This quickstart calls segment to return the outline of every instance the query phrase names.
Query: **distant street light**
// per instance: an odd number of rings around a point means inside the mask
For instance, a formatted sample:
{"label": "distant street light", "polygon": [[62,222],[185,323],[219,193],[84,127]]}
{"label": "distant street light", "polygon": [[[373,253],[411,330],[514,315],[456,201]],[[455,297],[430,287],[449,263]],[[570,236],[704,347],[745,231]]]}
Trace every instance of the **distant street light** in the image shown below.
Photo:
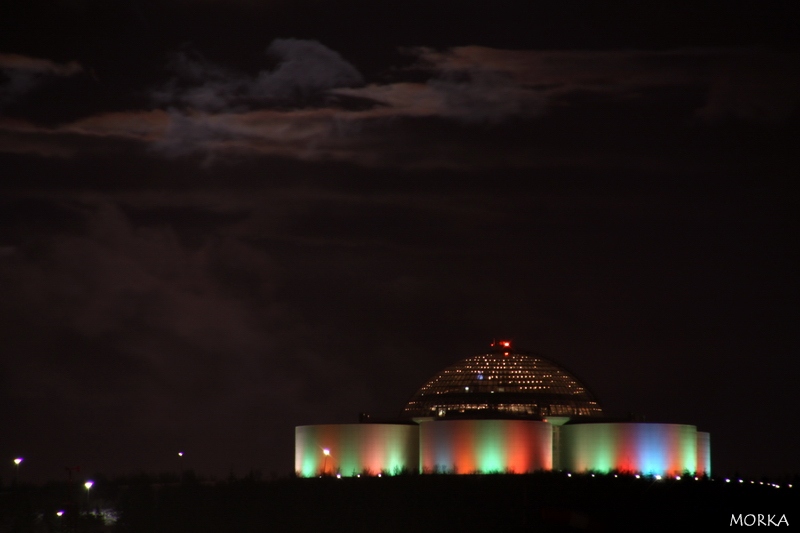
{"label": "distant street light", "polygon": [[323,469],[323,474],[327,474],[327,469],[326,469],[328,457],[330,456],[330,451],[328,448],[324,448],[323,451],[324,456]]}
{"label": "distant street light", "polygon": [[14,460],[16,472],[16,477],[18,481],[19,478],[19,471],[20,465],[24,460],[24,458],[20,457],[18,457],[14,459]]}
{"label": "distant street light", "polygon": [[92,487],[94,483],[92,480],[87,480],[84,484],[85,489],[86,487],[87,493],[87,506],[90,502],[90,490]]}

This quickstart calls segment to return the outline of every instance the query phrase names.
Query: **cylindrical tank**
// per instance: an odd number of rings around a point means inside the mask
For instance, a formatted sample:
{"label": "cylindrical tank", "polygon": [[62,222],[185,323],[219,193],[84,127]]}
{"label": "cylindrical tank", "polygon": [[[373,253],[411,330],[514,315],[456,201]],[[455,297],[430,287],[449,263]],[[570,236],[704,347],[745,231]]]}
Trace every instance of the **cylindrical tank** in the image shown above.
{"label": "cylindrical tank", "polygon": [[295,430],[295,470],[298,476],[303,477],[340,474],[347,477],[362,474],[372,475],[383,474],[393,475],[406,471],[417,471],[419,459],[419,430],[416,424],[366,424],[338,424],[298,426]]}
{"label": "cylindrical tank", "polygon": [[511,473],[521,473],[552,469],[552,426],[546,422],[525,420],[448,420],[428,421],[420,423],[420,468],[423,473],[454,473],[458,474],[506,472]]}
{"label": "cylindrical tank", "polygon": [[710,433],[706,432],[703,432],[697,431],[697,457],[696,466],[697,474],[700,475],[704,474],[710,477],[711,473]]}
{"label": "cylindrical tank", "polygon": [[593,471],[604,473],[615,471],[653,475],[680,475],[686,472],[694,474],[697,470],[698,438],[695,426],[679,424],[645,423],[632,423],[588,423],[568,424],[560,427],[560,469],[578,472]]}

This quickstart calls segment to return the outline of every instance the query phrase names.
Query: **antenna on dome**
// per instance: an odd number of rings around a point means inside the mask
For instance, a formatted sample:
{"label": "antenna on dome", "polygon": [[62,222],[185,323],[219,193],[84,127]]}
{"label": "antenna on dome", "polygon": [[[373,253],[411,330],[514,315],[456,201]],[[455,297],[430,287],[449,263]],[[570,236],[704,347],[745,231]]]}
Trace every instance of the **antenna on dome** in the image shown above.
{"label": "antenna on dome", "polygon": [[504,356],[509,356],[512,349],[512,345],[511,340],[503,339],[505,340],[499,340],[493,339],[491,346],[493,348],[498,352],[502,352]]}

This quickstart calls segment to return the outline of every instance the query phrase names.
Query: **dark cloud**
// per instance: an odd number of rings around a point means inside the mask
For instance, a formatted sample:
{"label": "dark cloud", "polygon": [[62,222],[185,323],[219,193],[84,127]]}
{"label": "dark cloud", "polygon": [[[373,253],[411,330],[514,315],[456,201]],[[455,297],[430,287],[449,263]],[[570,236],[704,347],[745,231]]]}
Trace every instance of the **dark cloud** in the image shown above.
{"label": "dark cloud", "polygon": [[713,70],[708,88],[707,104],[697,112],[706,119],[735,119],[761,124],[784,123],[792,117],[797,115],[800,104],[800,53],[765,53],[761,51],[745,50],[732,55],[717,64]]}
{"label": "dark cloud", "polygon": [[[199,423],[217,429],[204,431],[212,439],[228,440],[228,435],[245,426],[288,415],[306,419],[329,409],[327,399],[335,395],[338,401],[350,395],[352,404],[366,403],[364,390],[350,386],[346,395],[335,387],[351,373],[306,343],[293,346],[290,338],[312,334],[306,328],[289,325],[285,300],[279,303],[275,292],[283,282],[274,261],[261,248],[224,234],[225,222],[191,245],[159,217],[146,224],[140,208],[137,224],[114,202],[76,195],[70,211],[84,223],[67,230],[35,231],[37,241],[18,246],[4,246],[0,264],[0,282],[5,288],[0,310],[5,325],[16,328],[5,336],[4,376],[4,394],[27,406],[58,401],[56,427],[82,426],[88,419],[103,424],[105,434],[122,435],[134,427],[138,438],[192,434]],[[16,421],[34,415],[27,407],[12,415]],[[117,459],[117,467],[133,468],[135,464]],[[290,406],[285,404],[286,398],[296,398]],[[232,459],[239,469],[249,468]]]}
{"label": "dark cloud", "polygon": [[81,72],[83,69],[80,64],[74,61],[65,64],[61,64],[45,59],[37,58],[16,54],[0,53],[0,68],[4,71],[16,71],[34,74],[42,74],[58,76],[70,76]]}
{"label": "dark cloud", "polygon": [[364,83],[360,73],[337,53],[315,41],[292,39],[276,39],[267,49],[267,54],[276,58],[279,62],[277,68],[271,72],[262,72],[258,75],[253,92],[259,97],[286,100],[299,97],[305,98],[314,93],[336,88],[356,86]]}
{"label": "dark cloud", "polygon": [[[351,162],[370,167],[402,164],[419,168],[526,167],[559,164],[568,159],[583,164],[653,165],[655,154],[642,154],[642,147],[597,151],[596,147],[625,130],[650,128],[648,121],[663,120],[665,112],[674,118],[664,133],[681,144],[679,128],[724,118],[746,123],[786,123],[797,113],[799,76],[795,55],[762,50],[700,49],[665,51],[558,51],[502,50],[469,45],[439,51],[424,47],[406,51],[417,58],[412,68],[394,71],[394,79],[366,83],[356,69],[335,52],[314,41],[279,39],[271,43],[267,53],[277,61],[273,67],[250,77],[210,63],[187,52],[176,55],[171,66],[178,76],[155,93],[166,109],[105,112],[53,127],[40,126],[23,120],[4,120],[0,129],[11,140],[3,146],[4,151],[61,155],[74,153],[79,137],[115,139],[144,143],[158,153],[174,156],[203,155],[205,162],[266,156],[308,160]],[[546,147],[552,142],[544,131],[575,137],[568,153]],[[472,131],[451,127],[446,124],[472,124]],[[511,136],[504,142],[493,143],[500,133]],[[481,143],[480,153],[470,149],[470,143]],[[485,129],[499,128],[486,136]],[[599,108],[609,115],[597,116]],[[436,143],[427,142],[435,133]]]}
{"label": "dark cloud", "polygon": [[17,54],[0,53],[0,107],[7,105],[34,90],[50,78],[73,76],[83,71],[81,65],[74,61],[65,64],[61,64],[45,59],[36,58]]}
{"label": "dark cloud", "polygon": [[469,122],[486,123],[498,122],[512,118],[530,117],[542,112],[543,101],[534,94],[527,94],[522,88],[507,77],[488,71],[476,70],[459,75],[449,74],[428,82],[435,91],[443,95],[443,106],[442,115]]}
{"label": "dark cloud", "polygon": [[252,77],[232,72],[184,52],[175,55],[171,64],[177,75],[169,84],[154,92],[153,96],[156,103],[177,104],[198,110],[214,112],[268,107],[304,105],[311,99],[331,89],[358,86],[364,83],[360,73],[337,53],[315,41],[295,39],[276,39],[267,47],[266,55],[277,62],[272,70],[265,70]]}

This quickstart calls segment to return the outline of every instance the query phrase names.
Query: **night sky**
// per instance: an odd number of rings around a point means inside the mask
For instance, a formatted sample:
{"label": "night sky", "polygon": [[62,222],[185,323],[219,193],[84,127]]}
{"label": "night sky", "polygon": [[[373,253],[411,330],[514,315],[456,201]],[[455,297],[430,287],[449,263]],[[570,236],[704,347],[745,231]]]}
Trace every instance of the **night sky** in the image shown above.
{"label": "night sky", "polygon": [[648,420],[695,424],[712,435],[712,469],[723,474],[774,475],[800,472],[796,193],[791,187],[800,175],[800,4],[794,1],[707,4],[703,2],[502,2],[322,0],[30,0],[0,4],[0,465],[0,480],[11,480],[17,455],[23,481],[63,480],[66,465],[109,475],[194,468],[203,475],[288,474],[293,470],[294,425],[356,421],[360,411],[394,416],[424,380],[451,363],[486,350],[496,336],[553,359],[585,379],[610,415],[643,414]]}

